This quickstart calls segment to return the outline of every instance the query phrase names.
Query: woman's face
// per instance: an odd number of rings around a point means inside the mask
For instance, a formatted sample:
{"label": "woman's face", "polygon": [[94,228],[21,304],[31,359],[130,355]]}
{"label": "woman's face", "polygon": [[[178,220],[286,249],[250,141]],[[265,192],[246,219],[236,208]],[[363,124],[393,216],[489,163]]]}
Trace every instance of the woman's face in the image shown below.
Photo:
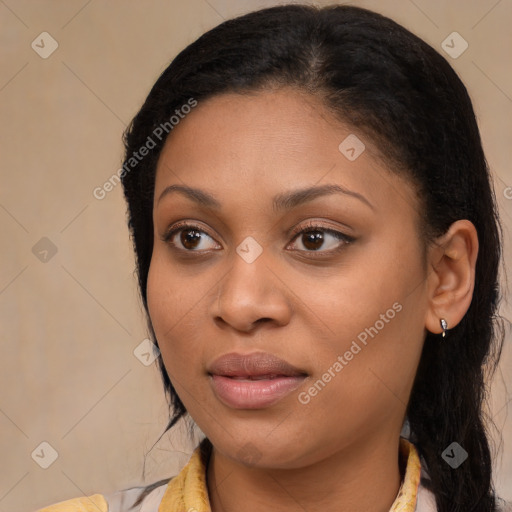
{"label": "woman's face", "polygon": [[[422,264],[422,246],[418,231],[418,201],[412,187],[383,165],[369,139],[336,121],[316,98],[290,89],[246,95],[226,94],[202,102],[175,127],[165,145],[157,167],[153,212],[155,238],[147,288],[150,316],[168,375],[191,416],[219,452],[234,460],[263,467],[296,468],[319,461],[339,451],[398,438],[424,339],[427,302],[426,271]],[[178,187],[190,187],[188,194]]]}

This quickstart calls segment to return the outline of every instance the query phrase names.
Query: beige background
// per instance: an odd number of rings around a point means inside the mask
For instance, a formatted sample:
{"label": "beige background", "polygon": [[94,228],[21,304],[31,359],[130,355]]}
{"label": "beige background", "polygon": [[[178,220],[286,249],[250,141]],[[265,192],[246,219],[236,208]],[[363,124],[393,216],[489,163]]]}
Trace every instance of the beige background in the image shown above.
{"label": "beige background", "polygon": [[[137,294],[132,251],[125,222],[125,207],[119,185],[102,200],[94,199],[93,189],[103,184],[120,167],[122,130],[138,109],[158,75],[180,49],[223,19],[278,2],[249,0],[189,0],[185,1],[83,0],[0,0],[0,137],[1,145],[0,226],[2,243],[0,273],[1,353],[0,367],[0,512],[26,512],[56,501],[97,492],[105,493],[172,475],[185,462],[194,445],[176,437],[164,437],[146,457],[146,479],[141,478],[144,458],[166,424],[167,414],[161,383],[155,365],[145,367],[132,353],[145,337],[145,325]],[[464,80],[474,101],[504,223],[509,263],[512,209],[511,135],[512,131],[512,75],[510,67],[512,7],[511,0],[352,1],[391,16],[441,51],[441,42],[453,31],[459,32],[470,45],[458,59],[448,58]],[[512,420],[507,417],[505,386],[512,383],[511,328],[508,320],[506,348],[492,397],[492,415],[503,433],[504,453],[496,462],[498,490],[512,500]],[[40,57],[30,45],[45,30],[60,46],[47,60]],[[49,443],[59,456],[47,470],[40,467],[31,456],[43,441]],[[50,239],[58,251],[44,263],[31,250],[43,236]],[[501,311],[510,321],[512,312],[508,295]],[[48,460],[50,449],[38,461]]]}

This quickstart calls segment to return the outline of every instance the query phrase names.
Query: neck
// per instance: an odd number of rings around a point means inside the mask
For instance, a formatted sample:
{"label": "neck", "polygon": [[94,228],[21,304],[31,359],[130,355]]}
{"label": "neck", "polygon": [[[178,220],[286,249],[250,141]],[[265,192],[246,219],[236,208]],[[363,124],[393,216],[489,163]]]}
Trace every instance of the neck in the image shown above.
{"label": "neck", "polygon": [[398,455],[399,441],[398,437],[392,440],[386,439],[364,442],[360,445],[341,450],[320,461],[305,467],[290,469],[260,468],[249,468],[226,457],[213,448],[208,464],[207,477],[208,490],[212,512],[232,512],[242,510],[249,512],[268,510],[279,512],[302,510],[310,512],[353,511],[388,512],[398,493],[401,481],[401,474]]}

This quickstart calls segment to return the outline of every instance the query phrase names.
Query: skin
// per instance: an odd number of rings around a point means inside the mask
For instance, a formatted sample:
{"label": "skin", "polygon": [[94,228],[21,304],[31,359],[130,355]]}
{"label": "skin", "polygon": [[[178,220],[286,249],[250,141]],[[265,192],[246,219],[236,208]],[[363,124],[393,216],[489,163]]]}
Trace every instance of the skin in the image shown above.
{"label": "skin", "polygon": [[[475,227],[467,220],[457,221],[425,254],[418,230],[420,202],[412,184],[387,168],[370,140],[353,128],[343,125],[326,110],[318,99],[290,88],[242,95],[226,94],[201,102],[173,131],[166,142],[157,167],[153,213],[155,238],[147,288],[149,312],[167,372],[185,407],[215,447],[206,473],[210,500],[214,512],[240,510],[387,511],[395,500],[401,480],[397,455],[400,431],[427,330],[440,334],[439,318],[446,318],[450,329],[462,319],[471,301],[478,244]],[[245,353],[270,352],[309,374],[302,385],[276,404],[256,410],[230,408],[219,400],[213,391],[206,367],[220,355],[233,352]],[[298,400],[348,349],[359,333],[374,324],[397,302],[402,308],[308,404]],[[289,210],[275,211],[271,207],[274,195],[324,184],[335,184],[363,196],[367,202],[348,194],[322,195]],[[217,210],[205,208],[177,191],[160,196],[169,185],[188,185],[212,194],[222,206]],[[305,235],[291,236],[293,228],[307,228],[310,223],[354,237],[348,244],[323,231],[324,240],[315,251]],[[167,230],[179,221],[189,221],[203,230],[201,241],[184,247],[179,231],[170,242],[162,240]],[[352,132],[365,143],[366,149],[355,161],[349,161],[337,147]],[[253,263],[246,262],[235,250],[250,235],[264,251]]]}

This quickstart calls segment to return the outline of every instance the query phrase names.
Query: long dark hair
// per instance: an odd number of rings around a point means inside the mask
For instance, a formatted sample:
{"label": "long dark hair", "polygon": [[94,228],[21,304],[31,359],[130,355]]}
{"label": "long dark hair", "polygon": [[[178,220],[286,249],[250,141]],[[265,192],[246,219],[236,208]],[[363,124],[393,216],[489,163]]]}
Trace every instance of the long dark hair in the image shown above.
{"label": "long dark hair", "polygon": [[[168,119],[185,105],[227,92],[241,93],[283,86],[295,87],[318,97],[338,118],[374,141],[391,168],[404,175],[416,185],[421,201],[422,236],[425,245],[443,233],[458,219],[469,219],[477,229],[479,244],[473,299],[466,315],[441,343],[440,336],[428,333],[406,414],[414,442],[428,469],[439,512],[492,512],[495,508],[490,449],[483,408],[487,392],[486,379],[496,369],[504,336],[496,312],[499,299],[498,276],[501,254],[501,230],[493,190],[472,105],[466,88],[446,60],[429,45],[392,20],[371,11],[350,6],[317,7],[301,5],[285,5],[257,11],[220,24],[183,50],[161,75],[125,134],[125,166],[121,177],[128,206],[129,225],[133,239],[141,295],[153,341],[158,345],[148,313],[146,287],[153,244],[152,209],[156,164],[166,137],[160,134],[162,125],[171,130]],[[187,413],[159,357],[159,365],[170,406],[170,420],[165,432]],[[453,470],[440,455],[454,440],[466,450],[469,459]],[[154,141],[148,155],[134,163],[133,154],[148,143],[148,136]]]}

